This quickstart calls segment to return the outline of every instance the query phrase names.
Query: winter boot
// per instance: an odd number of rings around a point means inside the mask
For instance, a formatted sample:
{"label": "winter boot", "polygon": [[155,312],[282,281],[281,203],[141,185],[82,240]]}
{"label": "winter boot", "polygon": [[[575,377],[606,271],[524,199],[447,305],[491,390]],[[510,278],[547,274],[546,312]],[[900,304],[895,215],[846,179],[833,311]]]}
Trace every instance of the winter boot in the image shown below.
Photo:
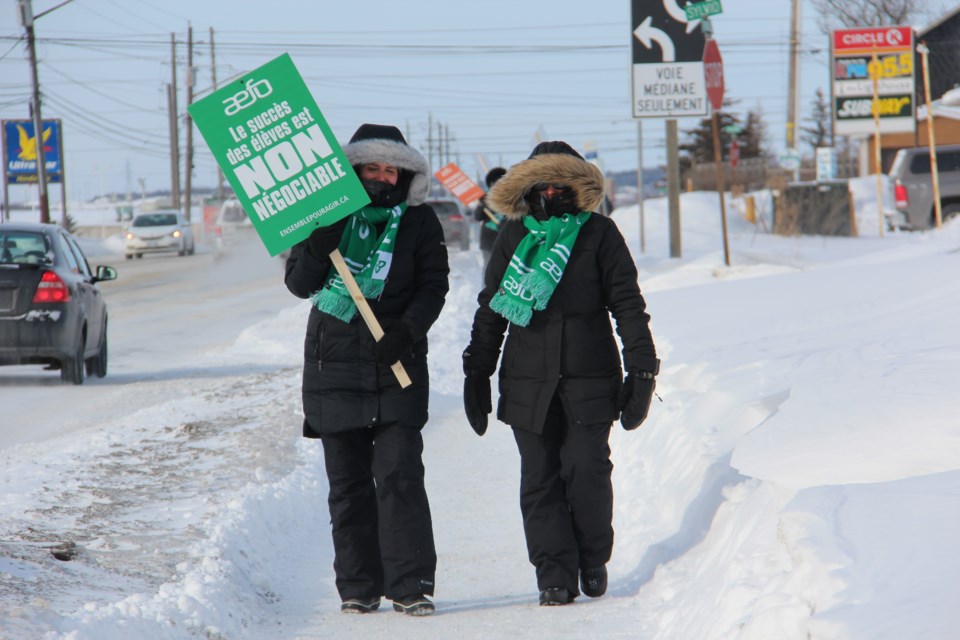
{"label": "winter boot", "polygon": [[583,594],[589,597],[594,598],[602,596],[606,592],[607,586],[607,571],[605,566],[601,566],[596,568],[581,570],[580,581],[580,587]]}
{"label": "winter boot", "polygon": [[371,613],[377,610],[380,605],[380,597],[366,598],[349,598],[341,602],[341,612],[344,613],[356,614]]}
{"label": "winter boot", "polygon": [[540,591],[539,602],[540,606],[554,606],[565,605],[573,602],[574,596],[566,589],[562,587],[550,587]]}
{"label": "winter boot", "polygon": [[432,615],[435,610],[434,604],[425,596],[421,594],[415,594],[393,600],[393,607],[395,611],[414,616],[425,616]]}

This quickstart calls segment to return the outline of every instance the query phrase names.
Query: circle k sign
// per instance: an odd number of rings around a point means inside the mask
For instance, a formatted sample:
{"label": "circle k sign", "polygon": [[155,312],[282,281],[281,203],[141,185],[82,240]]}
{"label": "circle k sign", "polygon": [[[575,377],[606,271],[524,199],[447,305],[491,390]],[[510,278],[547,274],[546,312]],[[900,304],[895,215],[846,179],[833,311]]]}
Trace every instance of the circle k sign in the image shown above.
{"label": "circle k sign", "polygon": [[724,83],[722,59],[718,45],[714,39],[707,39],[705,45],[703,55],[703,61],[706,92],[713,109],[720,110],[722,105],[724,90]]}

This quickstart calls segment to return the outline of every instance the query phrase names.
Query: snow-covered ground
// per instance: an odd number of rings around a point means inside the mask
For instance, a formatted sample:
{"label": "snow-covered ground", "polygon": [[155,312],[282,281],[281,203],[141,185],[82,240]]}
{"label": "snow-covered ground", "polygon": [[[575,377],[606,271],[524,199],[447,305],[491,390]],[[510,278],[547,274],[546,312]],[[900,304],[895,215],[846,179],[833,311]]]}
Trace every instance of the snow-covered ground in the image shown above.
{"label": "snow-covered ground", "polygon": [[[518,505],[518,457],[508,427],[494,423],[482,439],[472,433],[461,412],[460,354],[467,341],[481,271],[478,252],[451,252],[452,288],[443,314],[431,333],[432,417],[425,431],[425,461],[439,556],[435,617],[414,620],[383,607],[375,616],[343,616],[334,587],[323,462],[318,443],[300,438],[299,376],[306,304],[283,294],[281,276],[251,281],[249,297],[232,299],[231,325],[203,324],[183,306],[161,317],[170,331],[189,337],[190,353],[152,346],[148,365],[130,348],[110,362],[120,379],[90,380],[82,391],[111,386],[109,413],[71,400],[81,391],[53,385],[0,386],[0,406],[23,414],[26,401],[48,406],[29,415],[44,438],[0,439],[0,622],[2,640],[265,639],[631,638],[677,640],[952,639],[959,630],[960,437],[955,386],[960,364],[960,219],[932,232],[849,238],[771,236],[743,220],[738,202],[728,204],[732,266],[724,266],[717,194],[693,193],[682,195],[683,258],[670,258],[665,200],[646,201],[646,253],[640,253],[637,207],[613,213],[634,253],[663,364],[651,417],[637,432],[612,431],[617,534],[608,595],[561,608],[539,609],[533,568],[527,564]],[[858,182],[858,202],[870,201],[871,182]]]}

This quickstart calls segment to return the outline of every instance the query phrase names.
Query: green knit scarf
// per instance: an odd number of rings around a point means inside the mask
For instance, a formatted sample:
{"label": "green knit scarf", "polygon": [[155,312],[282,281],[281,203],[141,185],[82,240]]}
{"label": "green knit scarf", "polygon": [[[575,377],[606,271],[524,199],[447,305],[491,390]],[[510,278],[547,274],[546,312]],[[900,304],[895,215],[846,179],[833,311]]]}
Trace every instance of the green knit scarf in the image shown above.
{"label": "green knit scarf", "polygon": [[564,272],[574,245],[582,226],[590,216],[591,212],[581,212],[577,214],[564,214],[558,217],[551,217],[542,222],[528,215],[524,217],[524,225],[529,232],[518,245],[503,277],[498,291],[491,300],[489,307],[515,325],[527,326],[531,320],[533,310],[544,310]]}
{"label": "green knit scarf", "polygon": [[[354,213],[345,228],[338,248],[365,298],[372,299],[381,294],[391,266],[397,231],[401,217],[407,207],[406,202],[392,208],[367,206]],[[311,297],[311,301],[319,310],[349,323],[358,311],[343,280],[332,265],[324,286]],[[376,230],[375,225],[389,221],[379,238],[375,236]]]}

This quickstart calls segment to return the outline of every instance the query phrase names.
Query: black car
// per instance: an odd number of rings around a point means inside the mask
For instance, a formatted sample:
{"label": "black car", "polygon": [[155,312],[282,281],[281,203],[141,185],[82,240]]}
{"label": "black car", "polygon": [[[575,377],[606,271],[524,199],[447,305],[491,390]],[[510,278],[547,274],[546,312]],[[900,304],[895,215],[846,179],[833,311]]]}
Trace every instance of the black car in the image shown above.
{"label": "black car", "polygon": [[99,265],[94,274],[74,237],[63,228],[52,224],[4,223],[0,225],[0,365],[44,364],[51,370],[60,369],[62,381],[82,385],[87,374],[103,377],[107,372],[107,308],[97,282],[116,279],[117,273],[113,267]]}

